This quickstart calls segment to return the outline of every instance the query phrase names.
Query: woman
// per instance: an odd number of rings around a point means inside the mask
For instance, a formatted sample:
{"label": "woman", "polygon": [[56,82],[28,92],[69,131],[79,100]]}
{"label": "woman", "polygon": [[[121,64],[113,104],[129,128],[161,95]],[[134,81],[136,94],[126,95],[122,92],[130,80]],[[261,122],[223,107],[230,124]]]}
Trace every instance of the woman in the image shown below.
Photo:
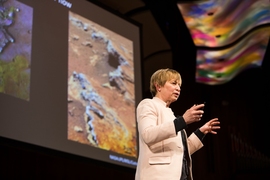
{"label": "woman", "polygon": [[153,74],[150,81],[150,90],[153,96],[153,99],[145,99],[140,102],[137,108],[137,119],[139,135],[139,156],[135,179],[140,180],[192,180],[192,167],[190,155],[195,152],[203,146],[202,141],[203,137],[208,133],[217,134],[216,130],[220,128],[218,119],[216,118],[209,121],[193,133],[187,138],[185,129],[187,125],[200,120],[204,112],[200,109],[204,107],[204,104],[194,105],[181,116],[176,117],[170,107],[169,107],[171,103],[176,101],[180,94],[182,80],[180,75],[177,71],[170,69],[160,69]]}

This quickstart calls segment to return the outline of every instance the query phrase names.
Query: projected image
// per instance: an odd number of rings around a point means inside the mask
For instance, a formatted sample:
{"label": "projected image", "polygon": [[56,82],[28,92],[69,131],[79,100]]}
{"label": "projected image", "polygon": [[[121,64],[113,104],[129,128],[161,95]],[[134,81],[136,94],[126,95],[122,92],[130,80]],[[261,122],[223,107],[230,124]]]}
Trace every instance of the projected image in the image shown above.
{"label": "projected image", "polygon": [[68,77],[68,139],[74,141],[92,146],[98,148],[130,156],[137,157],[137,152],[135,110],[134,73],[133,42],[107,29],[92,21],[72,12],[69,12],[69,44]]}
{"label": "projected image", "polygon": [[0,92],[25,100],[29,100],[30,86],[30,75],[31,53],[32,24],[32,20],[33,12],[32,8],[25,5],[14,0],[8,0],[4,1],[0,1]]}
{"label": "projected image", "polygon": [[225,1],[221,0],[210,0],[208,1],[200,1],[189,3],[178,3],[178,7],[189,30],[194,43],[198,47],[197,60],[197,72],[196,74],[197,82],[215,85],[228,82],[240,72],[251,67],[256,67],[261,66],[269,39],[270,13],[270,4],[268,0],[252,0],[248,1],[234,0]]}

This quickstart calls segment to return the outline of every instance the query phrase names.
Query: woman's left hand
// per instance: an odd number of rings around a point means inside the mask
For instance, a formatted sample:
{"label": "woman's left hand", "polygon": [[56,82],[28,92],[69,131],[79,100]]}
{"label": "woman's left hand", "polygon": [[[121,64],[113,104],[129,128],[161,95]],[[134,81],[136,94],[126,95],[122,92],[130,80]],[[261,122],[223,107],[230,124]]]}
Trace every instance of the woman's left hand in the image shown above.
{"label": "woman's left hand", "polygon": [[213,118],[215,119],[212,119],[203,125],[200,129],[201,132],[205,134],[209,133],[216,134],[217,134],[216,130],[220,129],[220,125],[219,127],[220,121],[218,121],[218,118]]}

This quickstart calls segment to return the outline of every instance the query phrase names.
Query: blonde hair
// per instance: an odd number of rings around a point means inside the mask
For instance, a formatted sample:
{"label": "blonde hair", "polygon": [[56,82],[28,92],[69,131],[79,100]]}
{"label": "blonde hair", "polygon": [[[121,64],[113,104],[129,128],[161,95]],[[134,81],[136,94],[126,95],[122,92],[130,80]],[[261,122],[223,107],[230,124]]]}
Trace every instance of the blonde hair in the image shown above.
{"label": "blonde hair", "polygon": [[163,87],[167,81],[174,79],[180,82],[179,83],[183,82],[182,81],[180,73],[175,70],[167,68],[168,69],[160,69],[153,73],[150,80],[150,91],[153,97],[154,96],[155,96],[157,92],[156,85]]}

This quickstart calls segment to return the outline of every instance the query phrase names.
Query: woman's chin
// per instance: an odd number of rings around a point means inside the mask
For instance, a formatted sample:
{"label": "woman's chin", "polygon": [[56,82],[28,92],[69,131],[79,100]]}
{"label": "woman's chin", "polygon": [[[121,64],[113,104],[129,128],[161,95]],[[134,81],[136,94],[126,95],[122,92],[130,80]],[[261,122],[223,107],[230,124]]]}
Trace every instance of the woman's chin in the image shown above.
{"label": "woman's chin", "polygon": [[177,101],[178,97],[176,98],[175,96],[173,99],[172,97],[171,103]]}

